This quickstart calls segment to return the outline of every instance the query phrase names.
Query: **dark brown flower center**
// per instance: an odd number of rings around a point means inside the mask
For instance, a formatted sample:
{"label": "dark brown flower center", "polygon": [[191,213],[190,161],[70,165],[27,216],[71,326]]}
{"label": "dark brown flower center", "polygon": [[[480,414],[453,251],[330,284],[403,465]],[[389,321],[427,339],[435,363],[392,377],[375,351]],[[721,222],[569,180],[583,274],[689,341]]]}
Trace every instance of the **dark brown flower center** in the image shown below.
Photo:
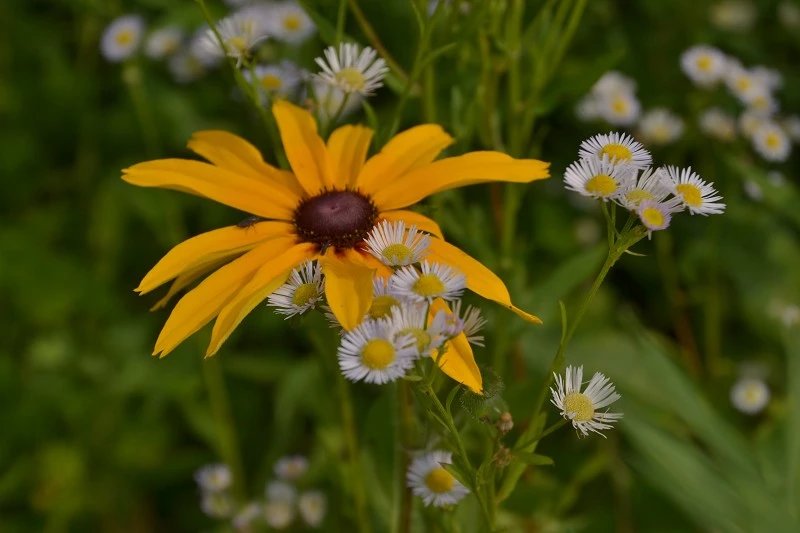
{"label": "dark brown flower center", "polygon": [[376,222],[378,210],[368,197],[353,191],[327,191],[301,202],[295,211],[294,222],[298,234],[304,241],[316,243],[321,247],[351,248],[363,241]]}

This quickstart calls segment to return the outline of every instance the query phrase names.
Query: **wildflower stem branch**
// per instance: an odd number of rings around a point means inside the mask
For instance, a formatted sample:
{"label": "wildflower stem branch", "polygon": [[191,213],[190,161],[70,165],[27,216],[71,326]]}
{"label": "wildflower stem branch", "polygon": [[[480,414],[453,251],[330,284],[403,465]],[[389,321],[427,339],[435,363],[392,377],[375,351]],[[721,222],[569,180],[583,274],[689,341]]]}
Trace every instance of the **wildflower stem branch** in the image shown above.
{"label": "wildflower stem branch", "polygon": [[407,83],[408,74],[405,71],[389,53],[379,38],[374,29],[369,22],[358,4],[357,0],[348,0],[349,7],[362,31],[369,41],[371,45],[381,56],[386,62],[397,77],[400,78],[401,83]]}

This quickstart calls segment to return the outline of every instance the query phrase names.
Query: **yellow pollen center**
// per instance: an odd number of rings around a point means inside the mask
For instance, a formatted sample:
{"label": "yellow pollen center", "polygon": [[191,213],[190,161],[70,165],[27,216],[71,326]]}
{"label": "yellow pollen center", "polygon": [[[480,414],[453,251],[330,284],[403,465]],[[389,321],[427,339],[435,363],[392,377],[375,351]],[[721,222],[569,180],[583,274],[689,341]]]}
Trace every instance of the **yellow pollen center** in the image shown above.
{"label": "yellow pollen center", "polygon": [[424,482],[428,489],[432,492],[438,494],[449,492],[453,488],[455,481],[454,476],[440,466],[430,471],[426,476]]}
{"label": "yellow pollen center", "polygon": [[233,51],[241,53],[245,52],[247,48],[247,42],[243,37],[239,36],[235,36],[228,38],[227,43],[228,47],[232,49]]}
{"label": "yellow pollen center", "polygon": [[115,40],[118,45],[123,46],[130,44],[134,39],[134,35],[132,31],[127,29],[121,31],[115,36]]}
{"label": "yellow pollen center", "polygon": [[711,69],[713,62],[710,56],[700,56],[697,60],[696,65],[699,70],[704,71],[708,71]]}
{"label": "yellow pollen center", "polygon": [[654,200],[654,196],[650,192],[643,189],[638,188],[630,191],[626,194],[626,198],[631,204],[637,205],[645,200]]}
{"label": "yellow pollen center", "polygon": [[301,27],[301,22],[299,17],[295,15],[287,15],[283,21],[283,25],[286,30],[293,31],[297,30]]}
{"label": "yellow pollen center", "polygon": [[656,208],[652,207],[648,207],[643,209],[640,215],[643,220],[647,226],[651,228],[656,227],[660,227],[664,225],[665,219],[664,215],[661,211]]}
{"label": "yellow pollen center", "polygon": [[305,283],[298,286],[292,297],[292,302],[294,305],[301,306],[307,305],[312,299],[318,296],[317,286],[313,283]]}
{"label": "yellow pollen center", "polygon": [[442,294],[445,290],[444,284],[439,277],[431,273],[422,274],[414,284],[413,291],[417,294],[424,297],[433,297]]}
{"label": "yellow pollen center", "polygon": [[263,88],[268,91],[278,90],[282,87],[283,83],[280,77],[273,74],[267,74],[261,77],[260,82]]}
{"label": "yellow pollen center", "polygon": [[761,390],[756,384],[750,384],[744,392],[744,398],[747,403],[753,404],[758,402],[761,398]]}
{"label": "yellow pollen center", "polygon": [[610,160],[624,161],[632,160],[633,154],[629,148],[623,145],[616,143],[612,143],[604,146],[600,152],[599,156],[608,156]]}
{"label": "yellow pollen center", "polygon": [[628,109],[628,103],[626,99],[620,98],[615,98],[611,104],[611,107],[614,112],[618,114],[625,114]]}
{"label": "yellow pollen center", "polygon": [[741,91],[745,91],[749,89],[751,85],[751,80],[747,77],[739,77],[736,81],[736,87]]}
{"label": "yellow pollen center", "polygon": [[409,247],[401,243],[394,243],[383,249],[382,253],[383,257],[389,261],[403,263],[407,262],[412,258],[413,252]]}
{"label": "yellow pollen center", "polygon": [[336,73],[336,79],[346,85],[353,90],[360,90],[366,85],[366,81],[362,73],[357,69],[350,67],[343,69]]}
{"label": "yellow pollen center", "polygon": [[613,194],[617,188],[617,183],[612,177],[605,174],[598,174],[587,181],[585,185],[585,190],[590,194],[601,197],[607,197]]}
{"label": "yellow pollen center", "polygon": [[381,370],[387,368],[395,359],[395,350],[391,343],[384,339],[372,339],[366,343],[361,352],[361,359],[364,365],[373,370]]}
{"label": "yellow pollen center", "polygon": [[431,338],[428,332],[421,328],[405,328],[398,333],[401,335],[412,335],[416,340],[416,345],[417,351],[421,353],[427,348],[431,341]]}
{"label": "yellow pollen center", "polygon": [[572,420],[579,422],[587,422],[592,420],[595,411],[592,401],[584,393],[573,392],[566,395],[564,399],[564,411],[569,415]]}
{"label": "yellow pollen center", "polygon": [[676,185],[676,190],[682,197],[685,203],[692,207],[701,207],[703,203],[702,197],[700,189],[697,186],[687,183]]}
{"label": "yellow pollen center", "polygon": [[390,316],[392,307],[399,305],[399,301],[391,295],[381,295],[373,298],[371,306],[368,312],[369,316],[374,319],[384,318]]}
{"label": "yellow pollen center", "polygon": [[772,149],[778,149],[781,145],[781,139],[777,134],[773,133],[768,133],[765,139],[765,143],[768,147]]}

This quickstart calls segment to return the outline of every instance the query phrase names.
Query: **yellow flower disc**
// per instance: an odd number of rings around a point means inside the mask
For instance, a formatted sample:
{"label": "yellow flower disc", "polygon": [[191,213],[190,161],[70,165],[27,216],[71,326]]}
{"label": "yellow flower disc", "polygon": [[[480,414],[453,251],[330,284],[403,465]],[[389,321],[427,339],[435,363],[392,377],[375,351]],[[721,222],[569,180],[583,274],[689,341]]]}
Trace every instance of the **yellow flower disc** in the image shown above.
{"label": "yellow flower disc", "polygon": [[445,291],[445,287],[442,281],[434,274],[429,273],[425,274],[422,274],[414,284],[413,291],[417,294],[424,297],[433,297],[441,294]]}
{"label": "yellow flower disc", "polygon": [[318,295],[316,284],[310,283],[305,283],[298,286],[292,297],[292,304],[299,306],[305,306],[310,300]]}
{"label": "yellow flower disc", "polygon": [[646,225],[650,228],[656,228],[661,227],[665,224],[665,219],[664,215],[661,211],[657,209],[652,207],[647,208],[642,210],[640,215]]}
{"label": "yellow flower disc", "polygon": [[275,75],[271,74],[265,74],[260,80],[262,86],[265,90],[270,91],[277,90],[281,88],[283,84],[281,78]]}
{"label": "yellow flower disc", "polygon": [[585,185],[585,190],[592,195],[602,197],[607,197],[613,194],[617,188],[617,183],[612,177],[604,174],[598,174],[587,181]]}
{"label": "yellow flower disc", "polygon": [[405,328],[398,333],[401,335],[411,335],[415,338],[417,350],[421,353],[427,348],[431,341],[431,338],[427,331],[421,328]]}
{"label": "yellow flower disc", "polygon": [[636,189],[629,191],[626,195],[626,199],[632,204],[637,205],[645,200],[654,200],[654,196],[648,191],[641,189]]}
{"label": "yellow flower disc", "polygon": [[713,62],[710,56],[704,55],[698,58],[696,62],[697,68],[702,71],[708,71],[711,69]]}
{"label": "yellow flower disc", "polygon": [[616,143],[612,143],[604,146],[600,152],[600,156],[607,155],[611,160],[624,161],[632,160],[633,155],[632,151],[627,147],[621,144]]}
{"label": "yellow flower disc", "polygon": [[301,23],[300,18],[294,15],[290,15],[285,17],[283,21],[283,25],[286,30],[292,31],[300,29]]}
{"label": "yellow flower disc", "polygon": [[676,190],[682,197],[685,203],[693,207],[701,207],[703,203],[701,191],[697,186],[687,183],[676,185]]}
{"label": "yellow flower disc", "polygon": [[381,295],[373,298],[370,308],[368,312],[369,316],[374,319],[385,318],[390,316],[392,307],[399,305],[399,301],[391,295]]}
{"label": "yellow flower disc", "polygon": [[583,393],[574,392],[566,395],[563,409],[574,421],[581,422],[586,422],[592,420],[595,411],[592,401]]}
{"label": "yellow flower disc", "polygon": [[341,70],[336,74],[337,80],[343,82],[353,90],[357,91],[362,89],[365,84],[365,79],[362,73],[356,68],[349,67]]}
{"label": "yellow flower disc", "polygon": [[386,368],[395,360],[395,350],[391,343],[384,339],[371,339],[364,347],[361,352],[361,358],[364,365],[373,370],[381,370]]}
{"label": "yellow flower disc", "polygon": [[401,263],[405,263],[412,258],[412,249],[401,243],[395,243],[386,247],[382,252],[383,257],[389,261],[395,261]]}
{"label": "yellow flower disc", "polygon": [[455,481],[455,477],[441,466],[430,471],[425,478],[425,484],[431,492],[439,494],[449,492],[453,488]]}
{"label": "yellow flower disc", "polygon": [[134,35],[132,31],[128,30],[123,30],[118,33],[115,38],[116,44],[123,46],[130,44],[134,40]]}

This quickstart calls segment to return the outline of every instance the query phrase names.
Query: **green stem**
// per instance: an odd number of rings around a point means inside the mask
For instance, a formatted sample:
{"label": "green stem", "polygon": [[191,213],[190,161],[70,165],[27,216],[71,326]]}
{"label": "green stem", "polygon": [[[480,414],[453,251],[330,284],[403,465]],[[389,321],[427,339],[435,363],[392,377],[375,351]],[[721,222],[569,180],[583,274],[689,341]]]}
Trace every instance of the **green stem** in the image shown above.
{"label": "green stem", "polygon": [[347,8],[347,4],[346,0],[339,0],[337,15],[336,30],[335,42],[333,43],[338,46],[342,41],[346,19]]}
{"label": "green stem", "polygon": [[399,434],[396,458],[397,464],[396,484],[399,501],[395,532],[400,533],[411,533],[412,493],[406,482],[406,474],[409,464],[409,450],[413,448],[415,443],[414,437],[416,430],[411,392],[408,382],[401,380],[397,386],[397,398],[399,413]]}
{"label": "green stem", "polygon": [[345,443],[351,476],[349,480],[352,484],[357,526],[357,531],[364,533],[369,533],[371,529],[368,513],[366,491],[364,483],[364,474],[361,467],[361,460],[352,399],[349,386],[341,374],[337,373],[337,387],[340,398],[342,422],[345,434]]}
{"label": "green stem", "polygon": [[361,29],[373,48],[378,52],[402,83],[407,83],[408,76],[405,71],[389,53],[380,40],[377,34],[369,22],[358,4],[357,0],[347,0],[349,7]]}
{"label": "green stem", "polygon": [[145,147],[149,155],[154,156],[159,152],[159,146],[158,131],[146,96],[142,82],[142,73],[140,67],[135,64],[130,63],[123,66],[122,78],[128,89],[142,132]]}

